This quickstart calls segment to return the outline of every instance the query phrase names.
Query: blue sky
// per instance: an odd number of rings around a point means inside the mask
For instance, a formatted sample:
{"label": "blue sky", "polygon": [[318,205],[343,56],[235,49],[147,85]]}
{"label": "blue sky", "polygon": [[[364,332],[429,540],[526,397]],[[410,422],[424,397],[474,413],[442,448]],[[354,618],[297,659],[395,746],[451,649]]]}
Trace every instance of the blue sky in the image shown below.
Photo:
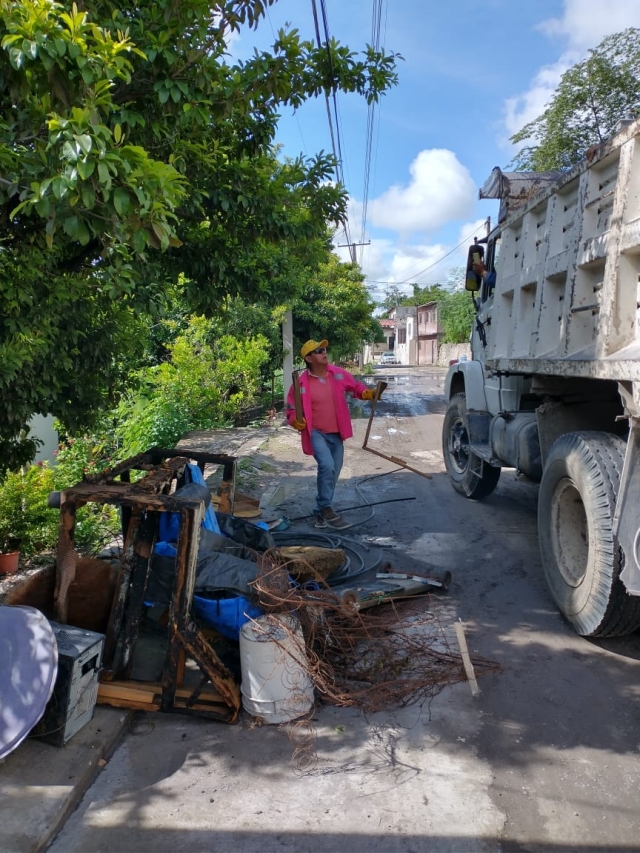
{"label": "blue sky", "polygon": [[[562,72],[612,32],[639,24],[637,0],[538,0],[532,4],[516,0],[382,0],[382,43],[386,50],[402,54],[404,60],[398,63],[399,83],[376,107],[365,238],[371,245],[356,250],[374,300],[382,299],[391,282],[409,292],[409,281],[446,283],[452,267],[465,263],[466,247],[453,248],[467,237],[483,234],[482,220],[497,214],[497,202],[477,201],[477,190],[495,166],[507,167],[515,152],[508,140],[515,131],[542,111]],[[338,99],[345,182],[350,196],[349,220],[351,239],[361,241],[362,223],[367,103],[356,95],[340,95]],[[324,99],[305,104],[297,113],[283,111],[277,138],[285,155],[311,154],[332,149]],[[274,40],[273,33],[289,24],[311,40],[314,35],[311,0],[278,0],[256,32],[245,31],[232,43],[233,58],[248,59],[255,46],[265,50]],[[325,0],[330,35],[356,52],[371,41],[373,0]],[[336,234],[336,243],[345,243],[344,233]],[[335,250],[347,260],[347,249]]]}

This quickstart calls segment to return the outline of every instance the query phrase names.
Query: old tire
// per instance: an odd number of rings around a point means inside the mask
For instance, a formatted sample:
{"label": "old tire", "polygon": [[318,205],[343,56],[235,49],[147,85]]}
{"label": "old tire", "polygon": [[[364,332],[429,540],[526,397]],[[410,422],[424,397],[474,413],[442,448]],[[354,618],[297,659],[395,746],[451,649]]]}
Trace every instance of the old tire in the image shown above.
{"label": "old tire", "polygon": [[489,465],[470,450],[465,394],[459,393],[451,397],[445,414],[443,426],[443,455],[446,469],[454,489],[467,498],[480,500],[493,492],[499,480],[501,469]]}
{"label": "old tire", "polygon": [[580,635],[592,637],[617,636],[629,633],[640,627],[640,598],[629,596],[619,576],[623,566],[623,555],[612,531],[613,516],[624,458],[625,442],[610,433],[586,431],[564,434],[554,443],[545,464],[539,492],[538,509],[539,540],[545,576],[552,595],[561,611]]}

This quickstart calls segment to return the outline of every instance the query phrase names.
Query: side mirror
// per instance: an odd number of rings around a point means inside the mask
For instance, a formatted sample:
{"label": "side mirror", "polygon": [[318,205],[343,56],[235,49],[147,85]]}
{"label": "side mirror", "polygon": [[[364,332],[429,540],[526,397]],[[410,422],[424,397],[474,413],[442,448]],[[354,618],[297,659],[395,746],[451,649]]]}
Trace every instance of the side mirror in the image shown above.
{"label": "side mirror", "polygon": [[482,263],[484,259],[484,247],[475,240],[474,243],[469,247],[466,268],[465,287],[466,291],[475,292],[479,291],[481,286],[481,276],[473,271],[473,267],[474,263]]}
{"label": "side mirror", "polygon": [[480,287],[479,276],[472,271],[468,271],[466,276],[465,283],[465,290],[469,291],[474,293],[479,291]]}

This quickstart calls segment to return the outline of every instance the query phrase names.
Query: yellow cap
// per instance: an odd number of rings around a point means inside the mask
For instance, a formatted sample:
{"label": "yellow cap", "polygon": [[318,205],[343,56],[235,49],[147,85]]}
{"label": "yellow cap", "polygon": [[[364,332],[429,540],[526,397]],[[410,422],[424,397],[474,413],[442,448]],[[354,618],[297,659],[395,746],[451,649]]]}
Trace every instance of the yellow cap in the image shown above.
{"label": "yellow cap", "polygon": [[317,341],[313,340],[308,340],[301,348],[300,353],[303,359],[308,355],[315,349],[324,347],[328,347],[328,340]]}

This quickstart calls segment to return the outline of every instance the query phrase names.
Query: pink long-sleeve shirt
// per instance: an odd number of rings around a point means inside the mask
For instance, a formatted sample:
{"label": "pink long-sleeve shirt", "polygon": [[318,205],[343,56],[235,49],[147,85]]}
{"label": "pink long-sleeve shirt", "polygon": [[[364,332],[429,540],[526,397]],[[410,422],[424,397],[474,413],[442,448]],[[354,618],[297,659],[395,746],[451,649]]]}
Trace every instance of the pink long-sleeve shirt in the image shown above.
{"label": "pink long-sleeve shirt", "polygon": [[[362,399],[362,394],[368,389],[365,384],[357,381],[353,375],[344,369],[331,365],[327,365],[327,381],[332,389],[338,430],[342,439],[345,440],[353,435],[350,413],[345,394],[350,393],[358,399]],[[306,427],[301,433],[302,446],[303,452],[307,455],[313,455],[313,449],[311,439],[313,424],[310,384],[318,379],[310,377],[307,369],[300,374],[300,387],[303,415],[306,422]],[[288,421],[291,425],[295,417],[295,411],[294,390],[292,385],[288,393],[286,415]]]}

